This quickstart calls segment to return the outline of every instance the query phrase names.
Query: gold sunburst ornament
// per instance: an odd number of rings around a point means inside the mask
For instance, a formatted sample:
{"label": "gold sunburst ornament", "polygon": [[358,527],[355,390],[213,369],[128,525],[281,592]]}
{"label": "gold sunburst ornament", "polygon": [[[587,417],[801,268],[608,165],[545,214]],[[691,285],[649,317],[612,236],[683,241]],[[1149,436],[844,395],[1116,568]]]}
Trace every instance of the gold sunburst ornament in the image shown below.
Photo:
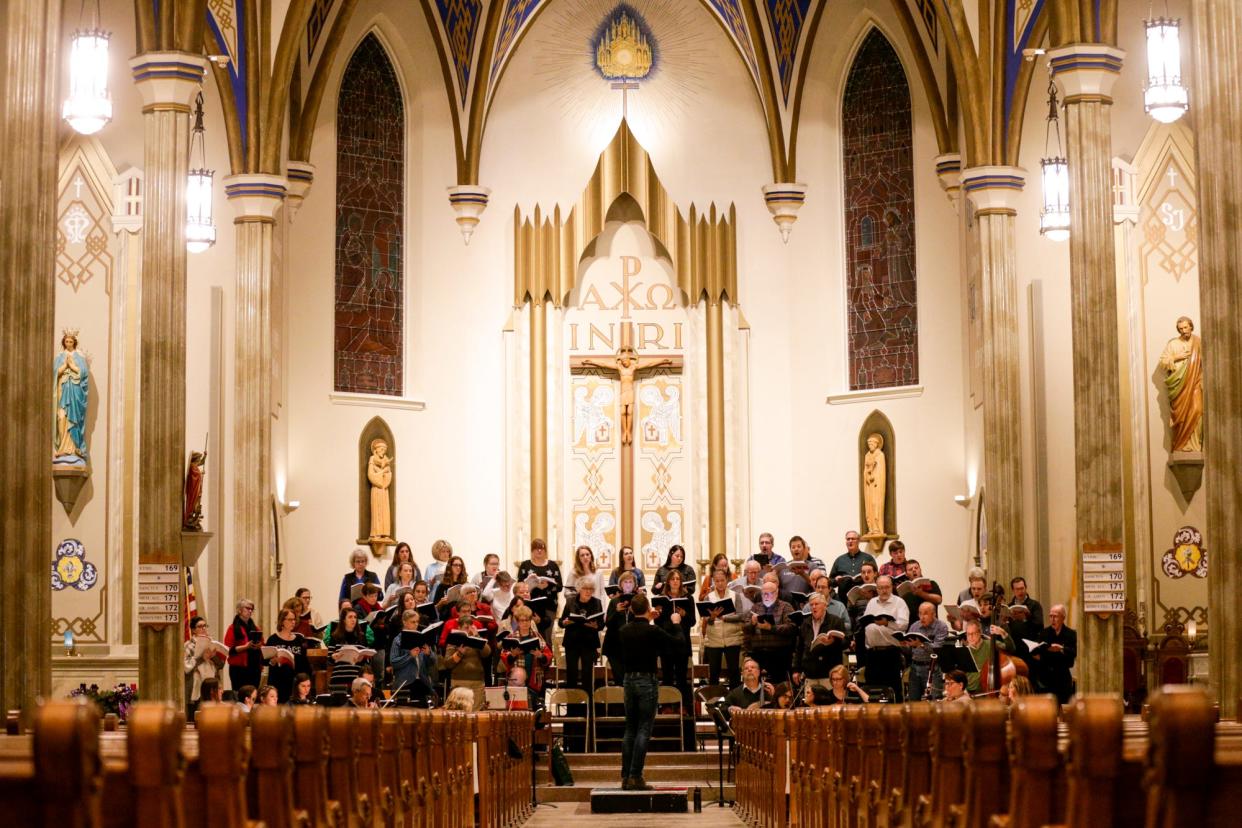
{"label": "gold sunburst ornament", "polygon": [[646,36],[635,19],[625,9],[618,11],[602,32],[596,44],[595,61],[597,69],[606,80],[643,80],[650,74],[653,64],[653,49]]}

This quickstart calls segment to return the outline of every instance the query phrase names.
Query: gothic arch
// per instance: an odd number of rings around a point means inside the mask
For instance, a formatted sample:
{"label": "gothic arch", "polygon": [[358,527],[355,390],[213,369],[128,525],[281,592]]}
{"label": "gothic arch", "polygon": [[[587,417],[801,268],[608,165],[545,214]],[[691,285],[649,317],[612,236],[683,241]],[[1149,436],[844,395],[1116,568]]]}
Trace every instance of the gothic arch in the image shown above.
{"label": "gothic arch", "polygon": [[396,538],[397,526],[396,494],[398,480],[397,475],[398,457],[394,437],[390,427],[382,417],[376,416],[368,421],[360,433],[358,445],[359,501],[359,515],[357,543],[366,545],[369,539],[371,514],[370,505],[370,485],[367,475],[367,466],[371,453],[370,445],[373,439],[383,439],[388,447],[388,455],[392,460],[393,479],[388,489],[389,511],[391,518],[391,536]]}

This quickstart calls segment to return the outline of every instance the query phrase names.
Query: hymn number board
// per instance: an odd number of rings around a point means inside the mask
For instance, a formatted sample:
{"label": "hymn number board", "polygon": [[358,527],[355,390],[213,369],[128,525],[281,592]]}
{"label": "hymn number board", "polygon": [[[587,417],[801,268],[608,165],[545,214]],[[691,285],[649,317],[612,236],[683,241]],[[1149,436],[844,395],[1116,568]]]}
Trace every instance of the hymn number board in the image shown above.
{"label": "hymn number board", "polygon": [[1121,613],[1125,611],[1126,590],[1124,553],[1121,544],[1084,544],[1082,554],[1082,575],[1084,599],[1083,612],[1100,614]]}
{"label": "hymn number board", "polygon": [[181,565],[176,563],[140,563],[138,567],[138,619],[140,625],[162,626],[168,624],[177,624],[181,622],[182,602],[181,587],[183,575]]}

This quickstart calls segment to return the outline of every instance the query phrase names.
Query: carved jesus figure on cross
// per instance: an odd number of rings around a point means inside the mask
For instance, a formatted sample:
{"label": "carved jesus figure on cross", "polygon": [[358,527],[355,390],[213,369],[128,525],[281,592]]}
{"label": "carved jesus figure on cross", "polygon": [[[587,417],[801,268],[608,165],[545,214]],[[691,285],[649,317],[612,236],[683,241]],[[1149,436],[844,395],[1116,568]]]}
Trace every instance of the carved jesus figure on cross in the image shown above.
{"label": "carved jesus figure on cross", "polygon": [[640,357],[632,346],[629,334],[629,323],[622,322],[622,343],[615,356],[610,359],[599,359],[587,357],[576,358],[572,361],[575,368],[589,367],[617,373],[620,385],[619,396],[621,419],[621,441],[624,446],[632,445],[632,436],[635,399],[634,384],[635,376],[639,371],[663,367],[681,367],[682,360],[680,356],[662,357]]}

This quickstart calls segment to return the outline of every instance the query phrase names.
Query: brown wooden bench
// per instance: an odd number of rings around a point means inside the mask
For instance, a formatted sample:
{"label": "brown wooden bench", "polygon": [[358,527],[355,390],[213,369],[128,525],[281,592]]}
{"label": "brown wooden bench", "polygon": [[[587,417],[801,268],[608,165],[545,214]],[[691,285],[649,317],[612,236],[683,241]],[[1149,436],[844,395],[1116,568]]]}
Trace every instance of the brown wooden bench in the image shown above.
{"label": "brown wooden bench", "polygon": [[67,700],[46,702],[33,712],[32,734],[20,734],[20,728],[6,729],[6,735],[0,738],[0,796],[7,822],[14,825],[44,825],[59,828],[98,828],[101,823],[102,764],[98,742],[99,715],[96,707],[87,703]]}
{"label": "brown wooden bench", "polygon": [[250,723],[252,753],[247,782],[248,813],[251,819],[264,822],[265,828],[312,828],[308,809],[297,807],[294,783],[294,748],[295,742],[294,709],[286,706],[258,706],[251,712]]}
{"label": "brown wooden bench", "polygon": [[327,708],[312,706],[294,707],[294,775],[295,802],[307,812],[310,823],[315,828],[346,828],[346,818],[341,803],[329,797],[328,768],[330,755],[329,712]]}

